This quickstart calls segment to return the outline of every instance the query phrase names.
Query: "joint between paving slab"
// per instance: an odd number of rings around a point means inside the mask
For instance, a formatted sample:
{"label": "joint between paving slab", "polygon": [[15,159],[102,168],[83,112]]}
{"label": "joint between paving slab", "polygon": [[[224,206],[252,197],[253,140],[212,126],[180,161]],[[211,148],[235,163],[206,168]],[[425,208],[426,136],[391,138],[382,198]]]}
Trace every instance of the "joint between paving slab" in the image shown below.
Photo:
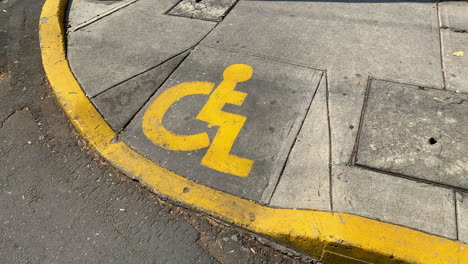
{"label": "joint between paving slab", "polygon": [[461,91],[447,90],[442,87],[443,88],[438,87],[421,85],[419,84],[409,83],[396,81],[394,80],[390,80],[382,78],[378,78],[374,76],[371,78],[376,81],[380,81],[385,82],[396,84],[411,86],[419,89],[426,90],[431,90],[448,92],[454,94],[468,94],[468,92]]}
{"label": "joint between paving slab", "polygon": [[102,19],[103,18],[108,16],[118,11],[135,3],[140,0],[133,0],[129,2],[113,8],[86,21],[79,24],[75,27],[74,27],[73,31],[77,31],[90,25]]}
{"label": "joint between paving slab", "polygon": [[325,85],[326,90],[325,95],[326,101],[327,119],[328,127],[329,155],[329,162],[328,166],[329,170],[329,193],[330,207],[330,211],[334,211],[333,200],[333,174],[332,157],[333,159],[332,150],[333,149],[332,142],[332,130],[331,126],[330,107],[330,99],[329,88],[328,71],[324,71]]}
{"label": "joint between paving slab", "polygon": [[368,79],[369,80],[367,80],[365,93],[363,103],[363,107],[362,105],[361,111],[358,130],[355,139],[355,141],[351,155],[347,164],[349,166],[353,166],[356,162],[358,149],[359,147],[359,142],[361,135],[366,110],[371,87],[373,79],[369,74]]}
{"label": "joint between paving slab", "polygon": [[111,86],[100,92],[95,95],[94,95],[89,98],[94,98],[115,87],[123,83],[147,72],[157,67],[162,65],[172,59],[186,52],[188,52],[192,51],[198,46],[199,46],[202,41],[216,28],[219,23],[216,23],[214,27],[207,32],[196,44],[189,48],[184,50],[181,52],[174,55],[160,63],[148,69],[134,75],[118,83]]}
{"label": "joint between paving slab", "polygon": [[458,203],[456,195],[457,197],[457,192],[456,190],[452,190],[453,192],[453,201],[454,205],[455,223],[455,236],[457,240],[460,240],[459,229],[458,216],[458,212],[457,203]]}
{"label": "joint between paving slab", "polygon": [[455,28],[446,26],[441,26],[440,29],[442,30],[451,31],[457,33],[468,33],[468,30],[459,28]]}
{"label": "joint between paving slab", "polygon": [[[182,55],[184,53],[189,52],[194,49],[192,47],[183,51],[172,56],[158,64],[138,73],[135,74],[127,78],[126,79],[115,84],[94,95],[88,97],[91,99],[95,98],[100,95],[112,89],[113,88],[133,79],[154,69],[173,59],[178,56]],[[172,74],[173,70],[171,73]]]}
{"label": "joint between paving slab", "polygon": [[257,54],[251,53],[247,51],[240,52],[235,50],[217,47],[212,46],[202,43],[204,44],[198,44],[201,46],[230,52],[234,53],[247,55],[253,57],[269,60],[273,61],[292,65],[307,68],[313,70],[324,72],[328,71],[326,70],[328,69],[312,67],[307,65],[292,62],[288,61],[282,60],[278,58],[266,56],[261,56]]}
{"label": "joint between paving slab", "polygon": [[443,83],[443,89],[446,90],[446,76],[445,67],[444,56],[443,49],[444,51],[442,36],[441,32],[442,26],[440,10],[439,5],[440,2],[439,1],[436,5],[437,16],[438,30],[439,41],[440,55],[441,71]]}
{"label": "joint between paving slab", "polygon": [[380,173],[410,180],[423,183],[428,185],[440,187],[447,189],[459,191],[464,192],[468,192],[468,189],[462,188],[447,184],[440,183],[423,179],[412,176],[406,175],[401,173],[397,173],[381,169],[368,166],[361,164],[358,163],[357,159],[356,162],[352,166],[358,167],[364,169]]}
{"label": "joint between paving slab", "polygon": [[[187,50],[172,57],[159,65],[158,66],[159,66],[168,61],[187,52],[189,53],[173,68],[171,72],[165,79],[158,87],[148,98],[141,106],[133,115],[129,120],[122,128],[118,133],[117,137],[119,137],[119,134],[126,129],[131,122],[132,122],[135,117],[146,105],[151,99],[154,95],[163,85],[171,76],[174,72],[186,59],[190,54],[192,48]],[[157,67],[157,66],[156,66],[152,68],[153,69]],[[150,70],[152,69],[145,71],[146,72]],[[139,75],[143,73],[138,74]]]}
{"label": "joint between paving slab", "polygon": [[[311,109],[312,104],[318,92],[320,85],[324,78],[324,74],[322,71],[322,76],[321,74],[320,80],[317,84],[317,87],[308,105],[304,115],[302,119],[297,132],[293,140],[293,143],[287,151],[287,155],[285,160],[280,171],[278,178],[277,178],[274,186],[270,192],[267,196],[268,197],[262,197],[262,202],[263,200],[266,204],[270,204],[273,196],[277,188],[282,176],[289,161],[289,160],[291,153],[297,142],[297,139],[303,127],[305,121]],[[294,126],[294,122],[291,126],[291,130]],[[269,189],[268,187],[264,190],[266,191]]]}

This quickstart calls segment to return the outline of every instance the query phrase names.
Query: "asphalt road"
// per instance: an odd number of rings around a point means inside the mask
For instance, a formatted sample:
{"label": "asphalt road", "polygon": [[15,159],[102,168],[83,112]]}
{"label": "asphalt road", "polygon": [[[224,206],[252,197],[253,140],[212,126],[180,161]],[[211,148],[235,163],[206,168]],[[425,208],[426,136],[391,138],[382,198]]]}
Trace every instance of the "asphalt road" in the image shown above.
{"label": "asphalt road", "polygon": [[38,20],[43,0],[0,0],[0,263],[301,263],[296,259],[282,254],[260,243],[249,234],[239,229],[221,224],[205,216],[171,204],[158,198],[140,185],[114,169],[88,149],[85,143],[81,141],[56,103],[42,69],[38,39]]}

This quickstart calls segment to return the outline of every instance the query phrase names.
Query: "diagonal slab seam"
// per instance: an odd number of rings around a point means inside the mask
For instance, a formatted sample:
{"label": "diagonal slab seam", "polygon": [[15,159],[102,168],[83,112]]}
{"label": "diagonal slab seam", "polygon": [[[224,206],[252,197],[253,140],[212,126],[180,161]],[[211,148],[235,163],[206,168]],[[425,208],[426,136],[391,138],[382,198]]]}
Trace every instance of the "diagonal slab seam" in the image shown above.
{"label": "diagonal slab seam", "polygon": [[80,23],[77,25],[71,30],[76,31],[77,31],[86,27],[96,22],[101,19],[114,13],[137,2],[139,0],[132,0],[132,1],[119,5],[108,10],[103,13],[89,19],[85,21]]}
{"label": "diagonal slab seam", "polygon": [[275,209],[195,183],[156,164],[134,151],[124,142],[112,143],[116,135],[84,93],[71,71],[66,58],[63,19],[68,0],[46,0],[40,19],[40,43],[44,69],[57,99],[67,116],[79,132],[100,155],[131,177],[137,179],[153,192],[169,198],[206,213],[254,232],[274,238],[308,254],[313,258],[328,263],[468,263],[468,251],[465,244],[399,226],[348,214],[327,212],[287,209]]}

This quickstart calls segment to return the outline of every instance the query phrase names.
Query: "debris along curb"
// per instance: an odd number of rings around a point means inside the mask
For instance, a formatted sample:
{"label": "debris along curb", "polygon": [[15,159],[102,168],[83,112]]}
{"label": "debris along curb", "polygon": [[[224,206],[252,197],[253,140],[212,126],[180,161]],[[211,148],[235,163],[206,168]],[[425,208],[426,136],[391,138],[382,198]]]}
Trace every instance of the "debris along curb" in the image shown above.
{"label": "debris along curb", "polygon": [[106,122],[86,96],[70,70],[66,56],[66,49],[63,19],[68,0],[46,0],[40,17],[40,42],[44,69],[59,102],[70,120],[85,139],[106,159],[119,169],[131,177],[137,179],[156,194],[165,196],[228,222],[257,233],[275,238],[325,263],[468,263],[468,251],[465,244],[399,226],[348,214],[316,211],[271,208],[191,181],[166,169],[147,159],[123,142],[113,142],[117,135]]}

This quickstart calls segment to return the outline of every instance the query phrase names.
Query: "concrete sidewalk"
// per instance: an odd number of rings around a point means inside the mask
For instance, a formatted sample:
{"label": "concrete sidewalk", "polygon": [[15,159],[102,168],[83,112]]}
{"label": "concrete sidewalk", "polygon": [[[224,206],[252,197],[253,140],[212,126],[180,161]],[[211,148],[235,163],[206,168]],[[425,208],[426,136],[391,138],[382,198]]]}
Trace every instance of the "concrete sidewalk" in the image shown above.
{"label": "concrete sidewalk", "polygon": [[71,1],[68,17],[68,61],[76,78],[89,98],[118,136],[115,140],[125,142],[137,152],[163,167],[198,183],[271,207],[304,209],[348,213],[403,226],[453,240],[468,242],[468,192],[468,53],[468,2],[398,1],[276,1],[152,0],[94,1]]}

